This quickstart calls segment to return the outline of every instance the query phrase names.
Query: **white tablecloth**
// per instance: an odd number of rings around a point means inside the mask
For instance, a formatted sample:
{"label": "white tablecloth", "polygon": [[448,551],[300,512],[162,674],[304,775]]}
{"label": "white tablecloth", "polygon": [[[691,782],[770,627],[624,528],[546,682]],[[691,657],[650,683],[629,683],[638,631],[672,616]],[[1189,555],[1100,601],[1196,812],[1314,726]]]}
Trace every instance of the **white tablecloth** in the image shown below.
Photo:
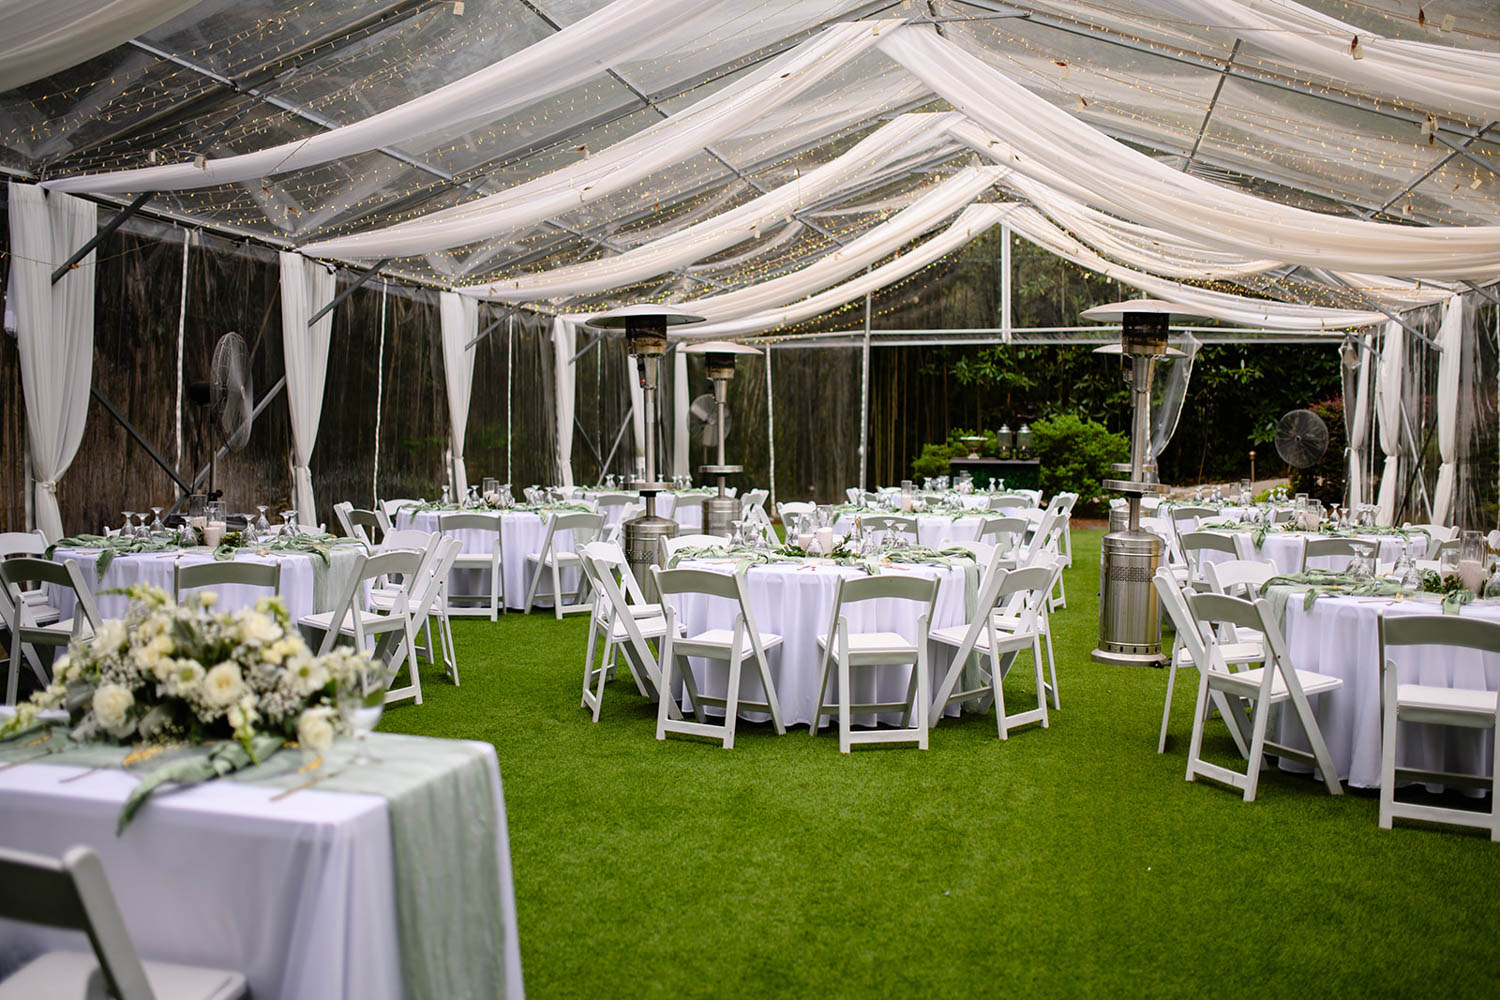
{"label": "white tablecloth", "polygon": [[[504,577],[506,607],[522,610],[535,563],[528,563],[526,556],[540,552],[546,536],[546,521],[537,512],[508,510],[493,515],[501,518],[502,570]],[[450,596],[488,594],[490,571],[486,570],[455,570],[450,577]],[[489,554],[493,552],[494,536],[491,532],[461,529],[448,532],[460,540],[464,554]],[[399,529],[415,528],[427,532],[438,532],[440,518],[444,512],[402,510],[395,525]],[[567,593],[577,587],[578,570],[565,568],[560,573],[563,590]],[[574,542],[571,531],[559,533],[553,543],[560,552],[573,552]],[[551,581],[548,573],[539,585],[538,594],[551,595]]]}
{"label": "white tablecloth", "polygon": [[[767,655],[786,726],[810,724],[816,709],[821,658],[816,636],[829,632],[837,578],[863,576],[863,570],[827,564],[775,563],[750,568],[747,573],[749,598],[758,629],[783,636],[783,646]],[[891,571],[933,577],[941,581],[931,628],[965,624],[967,620],[965,571],[961,565],[903,567]],[[913,641],[916,636],[916,616],[912,602],[891,600],[850,605],[846,610],[853,631],[894,631]],[[683,622],[691,634],[712,628],[732,629],[738,608],[735,602],[688,594],[675,599]],[[853,702],[897,702],[905,697],[909,672],[895,668],[857,671]],[[704,663],[695,660],[695,679],[706,693],[722,697],[724,691],[722,663],[712,672],[718,682],[707,683]],[[933,689],[952,659],[945,647],[933,644],[930,661]],[[764,690],[752,666],[742,676],[741,697],[764,701]],[[723,560],[687,560],[679,566],[733,573],[734,562]],[[769,718],[763,713],[744,712],[740,717],[757,721]],[[862,725],[875,722],[873,716],[856,717]],[[898,722],[900,715],[892,715],[880,721]]]}
{"label": "white tablecloth", "polygon": [[[1269,532],[1258,550],[1253,544],[1252,534],[1249,530],[1220,532],[1234,538],[1240,559],[1270,560],[1279,574],[1296,573],[1302,570],[1303,553],[1307,539],[1321,536],[1299,532]],[[1415,558],[1420,558],[1427,543],[1426,535],[1416,534],[1409,541],[1398,535],[1379,535],[1355,536],[1360,540],[1379,544],[1378,560],[1383,563],[1395,562],[1407,546],[1411,546]],[[1342,571],[1347,567],[1349,556],[1322,556],[1310,560],[1308,568]],[[1226,553],[1205,550],[1200,556],[1203,563],[1215,563],[1233,558]]]}
{"label": "white tablecloth", "polygon": [[[120,806],[138,778],[121,770],[29,763],[0,770],[0,845],[56,857],[74,845],[88,844],[100,855],[134,943],[144,958],[233,969],[244,972],[255,999],[374,1000],[403,997],[391,827],[385,797],[308,789],[274,802],[278,789],[221,779],[155,797],[119,838],[114,833]],[[507,927],[505,966],[508,998],[523,996],[508,841],[498,767],[488,746],[497,810],[502,909]],[[0,921],[0,953],[10,965],[49,947],[81,947],[77,936]],[[88,776],[63,784],[60,779],[83,774]]]}
{"label": "white tablecloth", "polygon": [[[53,558],[76,563],[89,590],[94,593],[100,614],[107,619],[124,617],[128,604],[127,597],[100,592],[143,582],[173,593],[174,565],[191,565],[213,561],[212,552],[202,549],[116,555],[101,580],[97,571],[98,550],[57,548]],[[315,598],[315,573],[310,555],[296,552],[257,554],[239,552],[235,559],[264,564],[277,562],[281,565],[280,594],[293,620],[328,608],[318,607]],[[253,604],[267,593],[265,589],[240,586],[214,586],[213,590],[219,595],[215,610],[230,611]],[[71,592],[54,589],[55,605],[65,618],[72,617],[74,601]]]}
{"label": "white tablecloth", "polygon": [[[1381,615],[1438,614],[1439,603],[1419,600],[1395,601],[1355,597],[1321,597],[1306,611],[1302,597],[1294,593],[1288,602],[1284,629],[1293,666],[1343,678],[1343,688],[1312,698],[1316,718],[1340,777],[1356,787],[1378,788],[1380,780],[1381,731],[1378,620]],[[1399,765],[1434,770],[1489,774],[1493,736],[1484,731],[1402,723]],[[1433,647],[1400,647],[1391,657],[1397,664],[1399,682],[1493,690],[1500,686],[1500,657]],[[1308,746],[1300,726],[1290,712],[1282,708],[1281,740],[1295,746]],[[1462,614],[1500,621],[1500,607],[1487,603],[1468,605]]]}

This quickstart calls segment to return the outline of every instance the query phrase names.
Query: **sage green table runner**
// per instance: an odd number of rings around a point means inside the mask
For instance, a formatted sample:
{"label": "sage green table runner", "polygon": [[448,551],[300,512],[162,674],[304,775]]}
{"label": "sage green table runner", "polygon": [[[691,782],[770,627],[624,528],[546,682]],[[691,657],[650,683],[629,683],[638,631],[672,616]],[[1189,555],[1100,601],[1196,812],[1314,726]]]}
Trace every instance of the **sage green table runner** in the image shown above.
{"label": "sage green table runner", "polygon": [[[262,764],[228,776],[226,780],[287,789],[315,788],[319,790],[379,795],[387,800],[391,826],[397,918],[404,983],[410,997],[472,998],[482,1000],[507,996],[507,923],[499,849],[503,808],[491,776],[492,748],[483,743],[378,733],[370,737],[370,750],[378,762],[363,766],[349,765],[352,743],[341,740],[316,770],[303,771],[303,753],[285,748]],[[97,768],[123,768],[143,776],[175,757],[206,752],[200,747],[174,748],[148,757],[124,746],[70,743],[63,722],[43,736],[19,738],[0,746],[0,766],[30,762]]]}

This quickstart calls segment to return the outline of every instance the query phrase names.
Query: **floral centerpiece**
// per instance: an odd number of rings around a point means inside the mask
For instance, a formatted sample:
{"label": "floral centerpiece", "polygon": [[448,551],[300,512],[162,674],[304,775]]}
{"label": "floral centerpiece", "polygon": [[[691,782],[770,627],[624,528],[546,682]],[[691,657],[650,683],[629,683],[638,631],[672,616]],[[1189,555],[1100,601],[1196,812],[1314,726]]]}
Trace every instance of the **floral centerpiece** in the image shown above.
{"label": "floral centerpiece", "polygon": [[119,823],[122,829],[151,792],[164,782],[193,783],[263,761],[291,739],[317,754],[328,748],[342,723],[335,706],[339,686],[360,683],[368,656],[346,647],[315,657],[293,627],[279,598],[262,598],[255,606],[228,613],[212,611],[217,595],[205,590],[179,606],[161,589],[142,584],[124,589],[131,602],[125,619],[104,621],[92,638],[75,640],[54,665],[52,684],[16,708],[16,713],[0,730],[1,740],[41,727],[43,710],[64,709],[68,715],[71,741],[83,742],[215,744],[206,756],[164,766],[142,781],[126,803]]}

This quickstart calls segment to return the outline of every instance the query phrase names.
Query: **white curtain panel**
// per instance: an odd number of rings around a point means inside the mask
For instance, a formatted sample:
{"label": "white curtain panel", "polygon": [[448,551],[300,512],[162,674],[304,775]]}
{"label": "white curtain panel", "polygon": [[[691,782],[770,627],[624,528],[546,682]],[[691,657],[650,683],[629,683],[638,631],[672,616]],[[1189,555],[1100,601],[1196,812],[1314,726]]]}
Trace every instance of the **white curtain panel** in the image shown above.
{"label": "white curtain panel", "polygon": [[303,249],[307,254],[361,259],[425,254],[511,233],[627,188],[664,167],[681,162],[824,81],[854,57],[870,49],[883,31],[892,31],[902,22],[882,19],[834,25],[703,100],[591,156],[536,179],[495,194],[388,227],[310,244]]}
{"label": "white curtain panel", "polygon": [[1005,167],[966,167],[936,186],[903,211],[804,268],[732,292],[680,303],[680,308],[713,321],[729,320],[782,306],[830,286],[889,255],[936,226],[993,187],[995,181],[1005,173]]}
{"label": "white curtain panel", "polygon": [[1379,522],[1389,526],[1394,523],[1400,474],[1401,432],[1400,428],[1402,387],[1405,353],[1404,328],[1393,321],[1386,324],[1376,394],[1377,415],[1381,450],[1385,457],[1377,503],[1379,507]]}
{"label": "white curtain panel", "polygon": [[1243,325],[1293,331],[1330,331],[1386,322],[1385,314],[1373,311],[1349,310],[1257,299],[1191,286],[1124,267],[1103,258],[1058,228],[1033,208],[1027,207],[1014,213],[1008,221],[1014,231],[1054,254],[1081,266],[1135,287],[1156,297],[1194,308],[1223,321]]}
{"label": "white curtain panel", "polygon": [[[1176,13],[1200,25],[1211,25],[1275,55],[1280,61],[1346,84],[1357,91],[1424,108],[1456,111],[1484,123],[1500,117],[1500,53],[1377,35],[1289,0],[1156,0],[1165,14]],[[1354,58],[1353,43],[1358,39],[1361,58]],[[1441,10],[1433,9],[1429,22],[1441,17]]]}
{"label": "white curtain panel", "polygon": [[1002,142],[985,143],[979,151],[1025,175],[1036,177],[1081,201],[1121,217],[1195,239],[1208,247],[1299,264],[1413,277],[1482,280],[1500,272],[1500,226],[1450,227],[1399,226],[1312,212],[1280,204],[1187,174],[1115,140],[1030,91],[962,47],[926,30],[914,28],[882,34],[878,47]]}
{"label": "white curtain panel", "polygon": [[0,5],[0,93],[43,78],[97,56],[161,24],[196,4],[196,0],[21,0],[8,0]]}
{"label": "white curtain panel", "polygon": [[75,456],[84,433],[90,394],[94,334],[95,258],[93,251],[54,285],[51,272],[97,232],[97,209],[93,204],[65,195],[47,195],[39,187],[11,182],[8,186],[11,263],[7,309],[15,312],[22,390],[35,486],[34,505],[36,523],[50,542],[64,537],[57,497],[57,484]]}
{"label": "white curtain panel", "polygon": [[577,326],[573,321],[560,317],[554,319],[551,333],[554,351],[554,394],[556,425],[555,448],[556,464],[554,485],[569,487],[574,485],[571,463],[574,423],[576,375],[573,357],[576,352]]}
{"label": "white curtain panel", "polygon": [[287,381],[286,387],[292,434],[293,501],[301,524],[314,525],[318,523],[310,465],[320,423],[333,314],[331,309],[309,328],[309,318],[334,298],[335,276],[331,270],[296,253],[283,251],[279,254],[283,346]]}
{"label": "white curtain panel", "polygon": [[1372,375],[1371,353],[1360,347],[1359,354],[1359,367],[1356,373],[1357,385],[1353,420],[1350,425],[1348,440],[1348,453],[1347,496],[1351,508],[1366,502],[1364,476],[1366,450],[1369,436],[1371,387]]}
{"label": "white curtain panel", "polygon": [[[571,88],[615,63],[624,62],[655,49],[661,42],[661,25],[689,17],[718,0],[617,0],[609,5],[510,56],[447,85],[359,121],[308,137],[250,153],[207,159],[201,166],[191,162],[64,178],[46,184],[54,189],[95,193],[176,190],[243,182],[341,159],[387,145],[401,145],[415,136],[430,136],[438,140],[459,135],[479,124],[497,121],[510,112]],[[116,2],[109,7],[166,5]],[[62,7],[75,8],[93,5],[64,0]],[[192,3],[175,3],[180,10]]]}
{"label": "white curtain panel", "polygon": [[885,124],[842,155],[745,204],[619,254],[591,261],[461,289],[462,293],[488,299],[523,301],[578,295],[629,285],[706,258],[745,240],[758,238],[762,231],[783,223],[791,214],[878,175],[912,156],[915,151],[927,151],[953,140],[947,129],[962,118],[956,113],[910,113]]}
{"label": "white curtain panel", "polygon": [[684,339],[715,339],[767,331],[798,323],[839,307],[901,280],[963,246],[1019,209],[1018,205],[979,204],[967,207],[949,228],[863,275],[800,301],[736,319],[690,326]]}
{"label": "white curtain panel", "polygon": [[673,467],[675,474],[690,475],[688,426],[691,395],[689,391],[687,356],[681,349],[674,351],[673,379]]}
{"label": "white curtain panel", "polygon": [[478,300],[444,291],[440,296],[440,319],[447,404],[450,423],[451,480],[455,499],[463,497],[468,488],[464,456],[466,429],[471,397],[475,349],[472,344],[478,333]]}
{"label": "white curtain panel", "polygon": [[1460,397],[1460,380],[1462,353],[1464,308],[1461,295],[1452,295],[1444,305],[1438,337],[1441,352],[1438,371],[1437,434],[1441,462],[1433,495],[1433,523],[1444,525],[1451,523],[1458,467],[1458,412]]}

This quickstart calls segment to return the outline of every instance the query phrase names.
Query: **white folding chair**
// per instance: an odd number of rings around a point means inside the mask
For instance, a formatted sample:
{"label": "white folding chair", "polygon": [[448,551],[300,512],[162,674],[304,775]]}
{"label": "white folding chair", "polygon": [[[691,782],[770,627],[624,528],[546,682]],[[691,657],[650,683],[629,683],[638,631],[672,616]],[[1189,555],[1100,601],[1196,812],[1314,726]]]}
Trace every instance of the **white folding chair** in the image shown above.
{"label": "white folding chair", "polygon": [[[666,621],[661,604],[648,603],[618,543],[594,542],[583,545],[578,554],[597,596],[588,635],[580,706],[591,710],[593,721],[598,722],[606,681],[612,673],[617,655],[623,652],[640,693],[647,698],[658,698],[660,679],[659,660],[648,643],[665,635]],[[595,655],[600,637],[604,644],[596,662]]]}
{"label": "white folding chair", "polygon": [[[376,641],[374,655],[385,663],[392,684],[404,664],[408,667],[410,682],[402,688],[391,687],[386,694],[387,704],[410,697],[420,706],[422,699],[416,651],[416,628],[412,615],[412,596],[429,553],[395,549],[364,557],[332,611],[303,616],[297,624],[317,641],[312,643],[320,655],[330,652],[340,637],[351,639],[356,649],[365,650],[370,639]],[[362,606],[365,583],[400,575],[403,583],[385,608],[367,610]],[[431,550],[436,551],[437,537],[432,537]]]}
{"label": "white folding chair", "polygon": [[[1200,678],[1185,779],[1191,782],[1202,776],[1242,790],[1244,801],[1254,801],[1266,750],[1281,757],[1317,767],[1330,794],[1342,795],[1338,776],[1308,699],[1312,696],[1329,693],[1344,686],[1341,678],[1293,668],[1269,602],[1261,597],[1253,601],[1206,592],[1186,596],[1191,619],[1197,623],[1195,651]],[[1223,692],[1230,702],[1230,711],[1243,718],[1242,702],[1250,702],[1252,709],[1247,773],[1241,773],[1204,760],[1200,754],[1210,700],[1210,692]],[[1216,627],[1222,624],[1261,632],[1266,657],[1265,666],[1231,673],[1217,637]],[[1267,733],[1273,709],[1290,702],[1312,748],[1311,753],[1269,740]]]}
{"label": "white folding chair", "polygon": [[1004,493],[992,495],[989,500],[989,510],[1002,512],[1032,508],[1038,506],[1036,500],[1030,495],[1019,493]]}
{"label": "white folding chair", "polygon": [[[488,595],[455,595],[444,591],[446,615],[487,615],[493,623],[506,606],[503,563],[502,515],[498,513],[457,512],[439,514],[439,531],[443,533],[464,530],[479,533],[491,542],[489,552],[459,552],[453,564],[454,569],[488,571],[490,582]],[[470,604],[475,600],[487,600],[487,607]]]}
{"label": "white folding chair", "polygon": [[[443,667],[455,686],[460,686],[458,668],[450,621],[445,611],[449,575],[462,550],[462,544],[458,539],[447,536],[439,536],[432,551],[418,569],[418,578],[412,592],[410,611],[414,624],[413,635],[425,630],[427,637],[425,651],[429,661],[436,665],[440,658]],[[438,615],[438,645],[434,647],[432,640],[431,616]],[[414,649],[413,663],[417,654]]]}
{"label": "white folding chair", "polygon": [[[74,639],[92,637],[101,621],[92,593],[86,585],[76,564],[69,560],[58,562],[30,557],[13,557],[0,562],[0,615],[11,636],[5,704],[14,705],[17,694],[20,662],[24,658],[43,687],[51,683],[36,646],[64,647]],[[47,585],[72,591],[75,601],[73,618],[43,624],[36,619],[32,606],[21,596],[29,585]]]}
{"label": "white folding chair", "polygon": [[751,516],[752,509],[765,513],[765,505],[769,495],[768,490],[762,489],[753,489],[747,491],[742,498],[741,509],[741,520],[748,520]]}
{"label": "white folding chair", "polygon": [[173,598],[180,603],[184,591],[206,587],[227,585],[253,587],[269,590],[271,597],[279,593],[281,566],[279,561],[264,563],[247,560],[213,560],[200,563],[184,565],[180,563],[173,563]]}
{"label": "white folding chair", "polygon": [[[16,556],[29,556],[45,558],[48,543],[40,529],[30,532],[0,532],[0,559]],[[38,625],[48,625],[60,619],[60,611],[50,605],[50,597],[45,586],[21,589],[21,595],[31,608],[33,622]]]}
{"label": "white folding chair", "polygon": [[639,501],[637,494],[622,492],[596,494],[592,499],[598,513],[605,515],[607,525],[612,525],[618,523],[624,519],[624,512],[631,506]]}
{"label": "white folding chair", "polygon": [[0,997],[21,1000],[60,998],[135,1000],[235,1000],[249,995],[244,976],[238,972],[162,962],[143,962],[134,946],[98,855],[88,846],[76,846],[65,852],[61,860],[0,847],[0,918],[85,934],[92,951],[48,951],[32,959],[0,983]]}
{"label": "white folding chair", "polygon": [[1002,553],[1004,558],[1014,560],[1018,549],[1024,544],[1032,523],[1025,518],[1010,516],[980,516],[975,540],[989,543]]}
{"label": "white folding chair", "polygon": [[[581,563],[575,551],[579,546],[595,539],[603,529],[603,516],[597,513],[575,512],[553,514],[548,517],[546,531],[541,549],[526,556],[528,565],[534,564],[525,602],[525,613],[529,614],[536,600],[538,588],[544,572],[549,574],[552,588],[551,597],[555,618],[560,621],[565,614],[591,611],[591,603],[583,601],[588,589],[588,582],[581,570]],[[561,572],[564,568],[579,570],[579,582],[572,595],[574,604],[565,604],[561,583]],[[571,538],[573,551],[563,551],[558,547],[561,534]]]}
{"label": "white folding chair", "polygon": [[336,520],[344,537],[357,538],[354,527],[348,515],[353,509],[353,502],[343,501],[334,504],[333,509]]}
{"label": "white folding chair", "polygon": [[[665,740],[669,732],[718,740],[725,750],[733,747],[739,709],[744,708],[768,712],[778,736],[785,732],[778,698],[765,653],[782,645],[782,636],[762,632],[757,628],[748,598],[744,573],[725,574],[693,569],[663,569],[651,567],[656,593],[661,595],[666,627],[659,643],[661,671],[657,740]],[[679,636],[677,610],[670,598],[694,594],[738,603],[733,629],[709,629],[692,634],[684,628]],[[687,657],[696,657],[727,665],[724,697],[707,695],[697,684]],[[751,700],[742,695],[742,665],[747,656],[752,661],[764,691],[764,700]],[[693,721],[674,717],[674,672],[680,675],[695,717]],[[710,705],[724,708],[723,724],[710,723],[704,710]]]}
{"label": "white folding chair", "polygon": [[784,502],[777,505],[778,517],[787,529],[791,531],[792,519],[799,515],[816,513],[816,504],[809,502]]}
{"label": "white folding chair", "polygon": [[638,501],[628,505],[622,510],[618,519],[612,523],[608,523],[601,538],[602,541],[614,543],[623,541],[623,529],[625,524],[632,520],[643,515],[645,511],[644,503]]}
{"label": "white folding chair", "polygon": [[866,533],[875,532],[896,533],[913,545],[919,544],[918,518],[914,516],[891,514],[868,514],[861,518],[863,528]]}
{"label": "white folding chair", "polygon": [[[1500,623],[1458,616],[1404,615],[1380,616],[1380,650],[1382,706],[1382,742],[1379,826],[1390,830],[1396,817],[1488,829],[1491,841],[1500,841],[1500,803],[1497,799],[1496,777],[1500,774],[1500,708],[1497,691],[1399,682],[1399,668],[1389,654],[1400,647],[1437,646],[1450,655],[1466,650],[1492,656],[1500,654]],[[1419,723],[1474,730],[1488,730],[1491,735],[1490,776],[1403,767],[1396,765],[1401,723]],[[1487,812],[1395,800],[1396,786],[1398,780],[1437,782],[1450,786],[1473,786],[1488,790],[1490,807]]]}
{"label": "white folding chair", "polygon": [[[1058,539],[1058,553],[1062,559],[1062,569],[1071,568],[1073,561],[1071,538],[1071,515],[1079,494],[1068,492],[1056,494],[1052,502],[1058,504],[1055,532]],[[1066,609],[1066,595],[1064,574],[1059,572],[1056,584],[1057,591],[1050,603],[1051,609]]]}
{"label": "white folding chair", "polygon": [[[991,700],[995,705],[999,738],[1005,740],[1011,728],[1037,721],[1044,729],[1049,727],[1039,625],[1058,568],[1053,564],[1006,570],[998,558],[986,568],[973,615],[967,624],[931,630],[931,639],[956,651],[933,697],[930,716],[935,728],[949,704],[980,697],[983,711]],[[1018,654],[1029,649],[1034,659],[1037,708],[1025,712],[1009,713],[1005,706],[1003,682]],[[972,654],[978,653],[977,686],[959,690],[962,675]]]}
{"label": "white folding chair", "polygon": [[1182,535],[1187,532],[1196,531],[1199,521],[1217,518],[1219,513],[1216,509],[1202,506],[1178,505],[1168,508],[1166,518],[1171,527],[1171,535],[1178,541],[1177,549],[1181,551]]}
{"label": "white folding chair", "polygon": [[660,564],[665,567],[671,567],[673,559],[677,552],[686,548],[698,548],[729,545],[729,538],[724,536],[702,533],[693,533],[670,537],[661,537],[658,544]]}
{"label": "white folding chair", "polygon": [[[856,578],[840,577],[836,584],[834,604],[829,630],[816,639],[822,654],[815,712],[808,731],[816,737],[825,713],[837,716],[840,753],[850,753],[854,744],[915,742],[920,750],[929,748],[929,643],[931,619],[937,596],[937,580],[926,577],[889,574]],[[850,628],[846,608],[869,601],[896,601],[916,605],[916,639],[911,642],[895,631],[883,630],[854,632]],[[900,702],[852,702],[853,671],[859,669],[874,673],[886,667],[905,668],[909,674],[905,697]],[[853,731],[853,713],[902,711],[904,717],[900,727]],[[836,665],[837,701],[827,701],[827,684]]]}
{"label": "white folding chair", "polygon": [[1454,539],[1459,529],[1457,526],[1447,526],[1428,523],[1408,523],[1403,524],[1403,529],[1414,532],[1420,532],[1426,535],[1428,541],[1425,552],[1413,555],[1413,559],[1435,559],[1437,554],[1437,547],[1440,543]]}
{"label": "white folding chair", "polygon": [[[1198,627],[1188,608],[1184,590],[1165,566],[1157,570],[1153,582],[1175,634],[1174,645],[1169,655],[1168,676],[1158,743],[1158,753],[1164,753],[1177,673],[1181,669],[1195,668],[1205,659]],[[1236,666],[1263,663],[1265,654],[1259,632],[1252,638],[1248,632],[1242,637],[1236,632],[1237,638],[1244,638],[1243,642],[1220,642],[1219,651],[1226,664]],[[1243,714],[1231,711],[1226,695],[1218,690],[1211,692],[1210,700],[1229,725],[1230,733],[1242,757],[1249,757],[1248,737]]]}
{"label": "white folding chair", "polygon": [[1262,587],[1278,573],[1273,562],[1233,559],[1217,563],[1205,564],[1206,583],[1211,592],[1254,599],[1260,595]]}
{"label": "white folding chair", "polygon": [[420,499],[402,498],[382,500],[377,503],[376,508],[385,515],[388,522],[395,528],[399,519],[399,513],[402,508],[415,506],[422,503]]}
{"label": "white folding chair", "polygon": [[1209,563],[1202,558],[1203,552],[1217,552],[1227,554],[1230,560],[1239,560],[1239,551],[1232,536],[1210,531],[1187,531],[1180,534],[1178,544],[1188,571],[1187,577],[1188,583],[1195,590],[1202,591],[1210,589],[1206,573]]}

